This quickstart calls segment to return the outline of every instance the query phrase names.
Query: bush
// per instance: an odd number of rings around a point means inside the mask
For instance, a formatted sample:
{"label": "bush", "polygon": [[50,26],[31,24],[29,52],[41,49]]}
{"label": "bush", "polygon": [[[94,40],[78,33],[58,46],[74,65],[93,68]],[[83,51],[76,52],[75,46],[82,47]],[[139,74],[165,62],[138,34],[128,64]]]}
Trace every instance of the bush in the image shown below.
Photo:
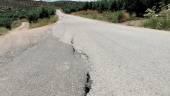
{"label": "bush", "polygon": [[51,13],[50,9],[44,8],[42,8],[40,13],[39,14],[40,16],[38,17],[42,18],[46,17],[50,17]]}
{"label": "bush", "polygon": [[156,29],[162,29],[169,30],[170,28],[170,20],[163,19],[159,18],[153,18],[149,20],[148,19],[145,23],[144,21],[144,27],[146,27]]}
{"label": "bush", "polygon": [[11,29],[11,25],[13,20],[11,18],[5,17],[4,18],[0,18],[0,25],[1,27],[5,27],[9,29]]}
{"label": "bush", "polygon": [[144,15],[150,19],[148,20],[145,22],[144,21],[144,26],[147,27],[157,29],[162,29],[169,30],[170,28],[170,3],[169,5],[163,6],[161,7],[161,11],[160,12],[156,14],[155,10],[154,12],[155,7],[152,8],[154,9],[148,9],[146,12],[148,13]]}
{"label": "bush", "polygon": [[30,28],[32,28],[44,26],[49,24],[54,23],[58,20],[58,17],[56,16],[51,16],[50,18],[38,19],[39,20],[35,23],[31,23],[30,26]]}
{"label": "bush", "polygon": [[76,4],[69,5],[64,7],[63,10],[64,12],[69,14],[73,12],[77,12],[78,11],[83,10],[83,6],[86,7],[80,3],[81,4],[76,5]]}
{"label": "bush", "polygon": [[103,13],[106,19],[107,17],[107,20],[113,22],[114,23],[118,23],[123,22],[129,20],[130,17],[129,17],[128,13],[122,10],[121,11],[109,12],[105,12]]}
{"label": "bush", "polygon": [[170,0],[99,0],[95,2],[85,2],[83,3],[81,2],[77,4],[72,4],[70,7],[70,5],[63,8],[64,12],[69,13],[70,13],[81,10],[97,10],[101,13],[105,11],[111,11],[126,10],[131,13],[136,13],[137,16],[143,16],[143,15],[147,9],[148,8],[152,8],[150,7],[156,6],[156,11],[160,11],[160,7],[158,7],[162,4],[159,2],[165,3],[163,4],[167,4],[170,3]]}
{"label": "bush", "polygon": [[32,22],[36,22],[40,16],[41,10],[37,9],[33,10],[28,11],[27,16],[28,19],[30,23]]}
{"label": "bush", "polygon": [[39,18],[48,18],[53,15],[55,15],[55,8],[47,7],[34,7],[36,8],[31,8],[19,9],[10,11],[0,12],[0,27],[5,27],[11,29],[11,25],[13,21],[17,21],[16,20],[25,18],[26,19],[31,23],[32,22],[37,22]]}

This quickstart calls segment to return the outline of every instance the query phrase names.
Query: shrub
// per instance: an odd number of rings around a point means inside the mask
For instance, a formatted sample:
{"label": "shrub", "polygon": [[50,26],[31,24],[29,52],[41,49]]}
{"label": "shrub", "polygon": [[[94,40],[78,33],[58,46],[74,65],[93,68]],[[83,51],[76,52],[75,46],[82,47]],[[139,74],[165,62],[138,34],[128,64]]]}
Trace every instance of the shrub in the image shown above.
{"label": "shrub", "polygon": [[0,18],[0,25],[1,27],[5,27],[11,29],[11,25],[13,20],[11,18],[5,17],[4,18]]}
{"label": "shrub", "polygon": [[83,3],[81,2],[77,4],[72,4],[71,6],[69,5],[63,8],[64,12],[69,13],[70,13],[81,10],[89,10],[87,9],[97,10],[101,13],[105,11],[111,11],[126,10],[131,13],[136,13],[137,16],[143,16],[143,15],[147,9],[148,8],[152,8],[150,7],[156,6],[157,12],[160,11],[160,7],[158,7],[162,4],[159,2],[165,3],[163,4],[167,4],[170,3],[170,0],[98,0],[95,2],[85,2]]}
{"label": "shrub", "polygon": [[114,23],[118,23],[126,21],[130,18],[128,13],[126,11],[120,10],[122,11],[108,12],[108,11],[103,13],[105,18],[107,18],[108,21],[110,21]]}
{"label": "shrub", "polygon": [[112,20],[111,21],[116,23],[121,22],[122,22],[123,15],[123,11],[118,11],[114,12],[112,16]]}
{"label": "shrub", "polygon": [[40,18],[49,17],[50,15],[50,14],[47,8],[42,8],[42,9],[39,15],[40,15]]}
{"label": "shrub", "polygon": [[8,11],[0,12],[0,27],[5,27],[11,29],[11,26],[12,22],[16,20],[25,18],[26,19],[31,23],[32,22],[37,22],[39,18],[48,18],[53,15],[55,15],[55,8],[47,7],[37,7],[33,8],[30,8],[20,9]]}
{"label": "shrub", "polygon": [[170,3],[169,5],[163,6],[161,7],[161,11],[160,12],[156,14],[155,10],[154,12],[155,7],[152,8],[154,9],[148,9],[146,12],[148,13],[144,15],[150,19],[144,22],[144,26],[147,27],[157,29],[162,29],[169,30],[170,28]]}
{"label": "shrub", "polygon": [[169,30],[170,28],[170,20],[163,19],[159,18],[153,18],[149,20],[148,19],[145,23],[144,21],[144,26],[149,28],[158,29],[162,29]]}
{"label": "shrub", "polygon": [[52,16],[49,18],[39,19],[37,22],[33,23],[30,24],[30,28],[32,28],[44,26],[49,24],[54,23],[58,20],[58,17],[56,16]]}
{"label": "shrub", "polygon": [[37,10],[32,10],[28,11],[27,16],[28,19],[30,23],[32,22],[36,22],[40,16],[40,12],[41,14],[40,10],[35,9]]}

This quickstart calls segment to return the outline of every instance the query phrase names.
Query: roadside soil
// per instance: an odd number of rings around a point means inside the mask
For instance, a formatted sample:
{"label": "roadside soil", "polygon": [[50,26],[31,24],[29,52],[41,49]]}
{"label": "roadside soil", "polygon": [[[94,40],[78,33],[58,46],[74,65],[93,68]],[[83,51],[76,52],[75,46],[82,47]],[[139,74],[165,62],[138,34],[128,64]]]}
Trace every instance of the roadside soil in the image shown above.
{"label": "roadside soil", "polygon": [[0,47],[1,45],[0,49],[0,51],[1,49],[0,54],[6,54],[6,52],[10,52],[10,50],[14,50],[16,48],[22,48],[20,47],[28,48],[26,47],[31,46],[38,42],[45,33],[49,32],[52,27],[54,24],[49,25],[37,28],[31,29],[29,29],[29,23],[25,22],[23,22],[21,26],[9,32],[8,33],[1,36],[0,37]]}

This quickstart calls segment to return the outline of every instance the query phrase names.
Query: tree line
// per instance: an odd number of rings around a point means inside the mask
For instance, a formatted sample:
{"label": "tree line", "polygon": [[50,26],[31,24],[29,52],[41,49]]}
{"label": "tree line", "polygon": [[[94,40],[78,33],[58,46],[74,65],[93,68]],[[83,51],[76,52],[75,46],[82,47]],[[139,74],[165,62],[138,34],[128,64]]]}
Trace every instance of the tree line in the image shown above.
{"label": "tree line", "polygon": [[10,9],[23,8],[32,7],[45,6],[49,3],[45,2],[32,0],[0,0],[0,7],[1,11],[3,9]]}
{"label": "tree line", "polygon": [[33,22],[37,22],[38,20],[39,19],[48,18],[53,15],[55,15],[56,10],[54,9],[56,8],[46,7],[36,7],[32,8],[22,8],[14,10],[9,10],[1,12],[0,13],[0,27],[5,27],[9,29],[11,29],[11,26],[12,24],[15,20],[26,19],[31,23]]}
{"label": "tree line", "polygon": [[160,10],[160,6],[162,3],[167,4],[169,4],[170,2],[170,0],[99,0],[95,2],[81,2],[74,4],[66,6],[63,8],[64,12],[69,13],[78,11],[83,10],[89,10],[87,9],[94,10],[98,10],[99,12],[108,11],[109,11],[126,10],[131,13],[136,13],[137,16],[143,16],[143,15],[147,9],[152,7],[155,6],[156,6],[156,11],[159,11]]}

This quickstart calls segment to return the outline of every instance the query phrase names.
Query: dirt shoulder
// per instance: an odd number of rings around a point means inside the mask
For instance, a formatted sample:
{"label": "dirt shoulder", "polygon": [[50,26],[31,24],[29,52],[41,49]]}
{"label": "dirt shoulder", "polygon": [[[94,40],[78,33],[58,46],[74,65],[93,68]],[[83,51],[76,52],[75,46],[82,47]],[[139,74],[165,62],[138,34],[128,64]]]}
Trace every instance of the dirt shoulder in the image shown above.
{"label": "dirt shoulder", "polygon": [[11,52],[16,49],[18,48],[23,49],[28,48],[26,47],[33,46],[35,44],[44,37],[45,37],[46,32],[47,33],[51,31],[50,30],[54,24],[49,25],[37,28],[32,29],[28,29],[29,27],[28,28],[28,23],[24,22],[21,26],[11,31],[7,34],[0,36],[0,54],[4,54],[5,52],[5,54]]}

